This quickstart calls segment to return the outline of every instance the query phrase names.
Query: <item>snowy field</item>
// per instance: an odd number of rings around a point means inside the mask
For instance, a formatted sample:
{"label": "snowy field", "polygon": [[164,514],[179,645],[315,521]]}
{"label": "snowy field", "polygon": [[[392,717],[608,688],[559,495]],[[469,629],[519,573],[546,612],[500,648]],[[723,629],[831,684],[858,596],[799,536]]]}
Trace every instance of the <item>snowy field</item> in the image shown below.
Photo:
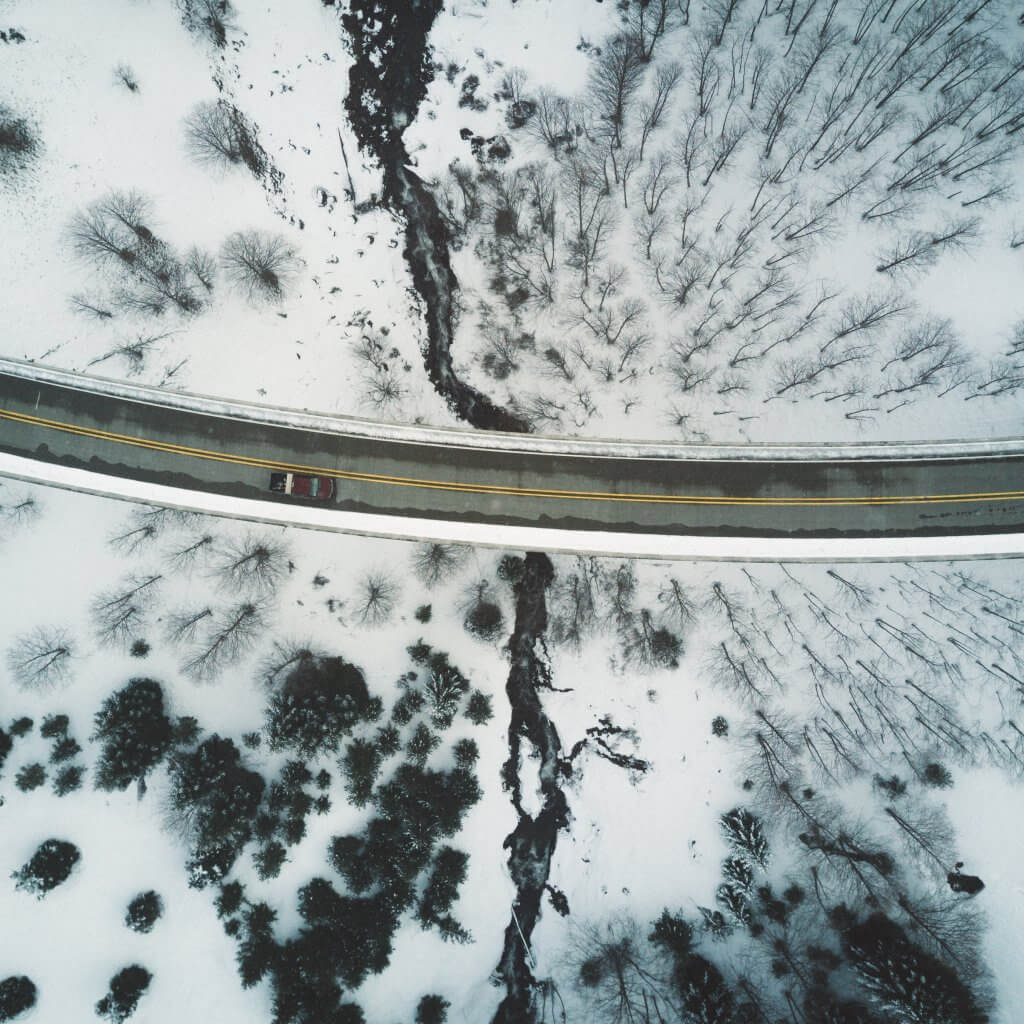
{"label": "snowy field", "polygon": [[[450,343],[454,373],[540,433],[704,441],[846,441],[1008,436],[1021,433],[1021,215],[1022,30],[1014,4],[866,0],[619,4],[574,0],[461,0],[443,7],[429,27],[425,97],[404,133],[403,149],[439,206],[444,233],[433,239],[458,278]],[[404,422],[457,423],[425,369],[425,303],[405,258],[404,215],[382,199],[382,167],[359,144],[345,113],[353,56],[336,4],[233,3],[211,21],[211,0],[113,0],[87,6],[5,0],[2,7],[6,139],[0,183],[10,277],[5,295],[4,354],[201,393]],[[253,285],[237,264],[239,233],[276,267]],[[83,220],[114,238],[114,252],[83,236]]]}
{"label": "snowy field", "polygon": [[[1,779],[4,877],[20,869],[44,839],[61,838],[80,848],[80,859],[67,880],[39,899],[9,882],[1,898],[0,975],[30,977],[39,990],[29,1021],[87,1020],[116,970],[138,963],[153,975],[132,1020],[161,1024],[190,1013],[227,1022],[273,1020],[270,982],[242,988],[235,957],[245,931],[215,909],[229,883],[242,882],[247,902],[274,910],[273,939],[283,945],[304,926],[295,895],[316,876],[347,892],[329,857],[332,837],[359,832],[379,804],[353,805],[345,736],[301,760],[331,775],[324,789],[307,781],[308,795],[331,801],[323,813],[306,808],[301,835],[289,834],[277,875],[260,878],[256,830],[293,748],[276,744],[267,703],[289,690],[282,649],[341,656],[361,669],[384,714],[351,734],[371,741],[411,691],[427,692],[429,678],[406,649],[420,640],[441,651],[492,704],[493,718],[473,725],[464,690],[451,725],[433,723],[431,697],[398,731],[410,758],[419,724],[442,740],[424,761],[431,771],[451,771],[457,740],[475,740],[480,794],[446,843],[470,855],[450,913],[472,940],[447,942],[410,909],[400,916],[386,968],[345,991],[371,1022],[412,1022],[421,996],[434,992],[450,1002],[448,1021],[489,1021],[504,994],[494,976],[515,895],[503,842],[519,816],[502,784],[509,718],[505,643],[514,632],[520,561],[489,549],[426,545],[157,513],[151,507],[7,481],[3,483],[2,727],[12,740]],[[838,949],[836,935],[815,917],[810,878],[817,878],[825,906],[842,900],[860,916],[868,893],[926,949],[995,1003],[988,1019],[1010,1024],[1024,1013],[1016,940],[1024,921],[1017,857],[1024,747],[1019,633],[1024,614],[1019,560],[837,564],[622,561],[558,555],[543,595],[549,617],[538,651],[551,673],[540,706],[560,738],[558,783],[570,813],[556,840],[528,963],[537,981],[537,1020],[612,1021],[607,976],[585,984],[583,965],[632,935],[645,974],[629,978],[630,998],[666,998],[665,958],[645,938],[665,908],[691,923],[694,947],[733,987],[744,978],[768,1005],[808,994],[792,972],[775,971],[767,940],[784,933],[799,966],[815,944]],[[176,760],[214,733],[234,741],[244,765],[267,781],[263,804],[238,818],[245,835],[228,873],[217,882],[196,871],[197,836],[171,814]],[[96,789],[105,752],[96,715],[106,699],[138,677],[159,682],[170,719],[193,715],[203,731],[155,760],[143,788]],[[760,896],[726,898],[722,858],[739,860],[718,819],[736,807],[750,809],[763,829],[753,883],[808,896],[784,925],[773,923]],[[549,798],[540,751],[526,742],[517,765],[522,813],[538,821]],[[149,934],[136,934],[123,923],[128,901],[149,889],[159,893],[165,910]],[[953,895],[945,876],[957,862],[986,885],[978,895]],[[68,764],[83,768],[81,787],[58,797],[53,787]],[[231,576],[225,565],[258,546],[257,573]],[[847,999],[861,994],[847,965],[829,981]],[[56,664],[42,673],[29,655],[45,637]],[[378,795],[403,759],[392,754],[379,764]],[[64,713],[64,733],[43,738],[44,720]],[[37,788],[18,784],[32,764],[47,774]],[[229,630],[245,604],[255,606],[250,628]],[[923,846],[897,827],[887,808],[916,829]],[[62,735],[84,749],[55,755]]]}

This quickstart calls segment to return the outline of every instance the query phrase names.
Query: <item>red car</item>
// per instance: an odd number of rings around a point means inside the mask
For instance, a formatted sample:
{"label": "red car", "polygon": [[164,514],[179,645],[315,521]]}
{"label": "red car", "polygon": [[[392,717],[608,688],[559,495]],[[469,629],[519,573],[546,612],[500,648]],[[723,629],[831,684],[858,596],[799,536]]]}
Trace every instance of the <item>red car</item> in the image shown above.
{"label": "red car", "polygon": [[334,480],[328,477],[303,475],[286,472],[273,472],[270,478],[270,490],[275,493],[318,501],[328,501],[334,496]]}

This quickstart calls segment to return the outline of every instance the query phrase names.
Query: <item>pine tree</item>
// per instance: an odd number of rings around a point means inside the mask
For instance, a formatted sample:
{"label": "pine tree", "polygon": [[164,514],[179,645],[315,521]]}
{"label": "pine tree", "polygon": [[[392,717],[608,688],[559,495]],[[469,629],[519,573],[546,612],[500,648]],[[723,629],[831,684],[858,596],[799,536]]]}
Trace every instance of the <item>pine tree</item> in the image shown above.
{"label": "pine tree", "polygon": [[458,897],[459,887],[465,879],[469,857],[467,853],[443,845],[435,854],[431,872],[418,907],[417,916],[424,928],[438,926],[443,938],[449,941],[466,942],[470,939],[469,933],[451,916],[450,911],[452,905]]}
{"label": "pine tree", "polygon": [[363,739],[354,739],[348,745],[340,766],[345,778],[345,789],[351,803],[358,807],[364,807],[372,798],[373,787],[380,769],[381,755],[376,745],[371,741]]}
{"label": "pine tree", "polygon": [[94,738],[104,743],[96,767],[96,787],[105,790],[124,790],[134,781],[145,776],[165,755],[171,745],[173,726],[165,711],[162,687],[155,680],[136,678],[107,698],[95,716]]}
{"label": "pine tree", "polygon": [[682,1020],[687,1024],[729,1024],[733,1019],[735,1001],[721,972],[711,963],[699,955],[691,954],[678,964],[673,974],[673,983],[679,997]]}
{"label": "pine tree", "polygon": [[881,913],[876,913],[847,930],[843,937],[843,944],[859,982],[877,1007],[900,1024],[982,1024],[989,1018],[980,1009],[969,989],[951,968],[913,943],[900,926]]}
{"label": "pine tree", "polygon": [[720,816],[720,824],[727,843],[740,853],[744,853],[762,868],[766,868],[769,855],[769,845],[760,819],[745,808],[737,807]]}

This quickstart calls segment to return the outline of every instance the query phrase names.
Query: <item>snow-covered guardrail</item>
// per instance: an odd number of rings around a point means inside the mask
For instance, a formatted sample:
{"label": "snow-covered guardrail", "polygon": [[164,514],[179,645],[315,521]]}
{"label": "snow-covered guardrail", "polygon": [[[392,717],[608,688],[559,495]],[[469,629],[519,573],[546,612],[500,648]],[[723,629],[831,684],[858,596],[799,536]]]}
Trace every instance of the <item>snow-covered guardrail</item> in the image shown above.
{"label": "snow-covered guardrail", "polygon": [[934,442],[849,443],[823,444],[708,444],[650,441],[625,441],[473,431],[467,428],[395,424],[361,418],[238,401],[91,376],[25,361],[0,357],[0,373],[116,398],[238,420],[388,441],[439,446],[596,458],[629,458],[655,460],[832,462],[837,461],[913,461],[933,459],[977,459],[1024,455],[1024,437],[1010,437],[979,440],[950,440]]}

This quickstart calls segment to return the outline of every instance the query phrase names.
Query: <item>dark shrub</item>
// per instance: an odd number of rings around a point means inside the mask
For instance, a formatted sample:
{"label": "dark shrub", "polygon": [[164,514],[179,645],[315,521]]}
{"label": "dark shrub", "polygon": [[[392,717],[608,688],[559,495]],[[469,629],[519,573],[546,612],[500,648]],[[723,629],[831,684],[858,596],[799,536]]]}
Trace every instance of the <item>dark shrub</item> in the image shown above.
{"label": "dark shrub", "polygon": [[132,657],[143,658],[147,656],[151,649],[151,645],[144,639],[138,638],[132,642],[129,653]]}
{"label": "dark shrub", "polygon": [[52,748],[50,759],[52,763],[60,763],[69,760],[81,752],[81,747],[75,739],[69,736],[65,736],[57,741]]}
{"label": "dark shrub", "polygon": [[493,717],[492,702],[491,697],[479,690],[474,690],[471,694],[465,712],[466,717],[476,725],[483,725]]}
{"label": "dark shrub", "polygon": [[464,628],[473,635],[480,639],[490,641],[499,636],[503,629],[504,623],[504,618],[500,607],[493,602],[481,599],[475,602],[464,617]]}
{"label": "dark shrub", "polygon": [[467,738],[463,738],[456,743],[453,748],[453,752],[456,765],[460,768],[468,770],[474,766],[479,757],[479,749],[477,744],[474,740]]}
{"label": "dark shrub", "polygon": [[149,933],[162,914],[163,910],[162,899],[156,891],[150,890],[135,896],[128,906],[125,918],[125,924],[134,931],[141,933]]}
{"label": "dark shrub", "polygon": [[447,1020],[447,1012],[451,1004],[441,996],[434,994],[422,996],[417,1006],[415,1020],[415,1024],[444,1024]]}
{"label": "dark shrub", "polygon": [[417,621],[424,623],[430,622],[432,617],[432,606],[429,604],[418,606],[414,614]]}
{"label": "dark shrub", "polygon": [[271,750],[294,749],[306,758],[336,750],[339,743],[361,721],[371,719],[379,712],[379,703],[370,697],[363,674],[358,668],[339,657],[309,658],[301,660],[288,676],[280,692],[272,697],[267,709],[268,738]]}
{"label": "dark shrub", "polygon": [[73,844],[64,840],[50,838],[43,842],[37,849],[30,860],[12,876],[16,879],[16,888],[30,892],[41,898],[67,880],[81,856],[79,849]]}
{"label": "dark shrub", "polygon": [[95,1009],[98,1016],[104,1017],[113,1024],[120,1024],[134,1013],[140,999],[148,987],[152,979],[151,972],[138,965],[132,965],[124,968],[111,978],[108,994],[96,1003]]}
{"label": "dark shrub", "polygon": [[143,777],[162,760],[170,747],[173,733],[172,724],[165,711],[162,687],[152,679],[136,678],[107,698],[95,716],[94,738],[102,742],[103,747],[96,765],[96,787],[105,790],[124,790],[135,780]]}
{"label": "dark shrub", "polygon": [[46,781],[46,769],[41,763],[32,763],[22,767],[16,774],[16,786],[23,792],[29,792],[41,786]]}
{"label": "dark shrub", "polygon": [[0,981],[0,1021],[10,1021],[35,1005],[37,997],[37,989],[34,983],[26,976],[10,976]]}
{"label": "dark shrub", "polygon": [[69,717],[65,714],[51,714],[45,716],[40,727],[40,733],[44,738],[51,739],[62,737],[66,735],[69,728]]}
{"label": "dark shrub", "polygon": [[54,778],[53,791],[60,797],[81,787],[84,770],[81,765],[69,765],[62,768]]}
{"label": "dark shrub", "polygon": [[728,722],[724,716],[719,715],[714,717],[711,724],[711,730],[713,735],[717,737],[724,737],[728,735],[729,727]]}

